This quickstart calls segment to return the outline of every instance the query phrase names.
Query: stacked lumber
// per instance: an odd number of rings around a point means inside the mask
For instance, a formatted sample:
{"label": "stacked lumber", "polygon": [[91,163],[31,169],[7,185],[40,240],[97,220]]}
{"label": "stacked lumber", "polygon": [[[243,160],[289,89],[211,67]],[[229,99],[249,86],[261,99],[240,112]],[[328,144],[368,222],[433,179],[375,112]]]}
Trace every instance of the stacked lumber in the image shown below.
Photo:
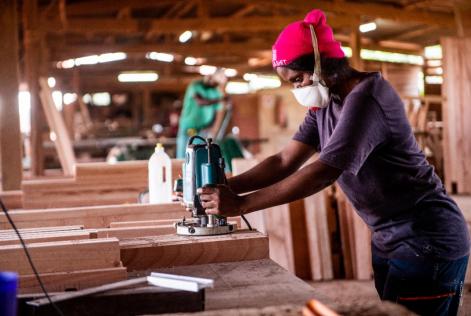
{"label": "stacked lumber", "polygon": [[[84,163],[75,165],[75,176],[56,179],[48,179],[26,180],[22,182],[23,200],[23,208],[28,209],[70,207],[82,206],[105,205],[110,205],[128,203],[136,203],[140,192],[146,191],[148,187],[148,176],[147,161],[131,161],[112,164],[102,162],[94,163]],[[182,160],[172,160],[172,175],[174,181],[181,174]]]}
{"label": "stacked lumber", "polygon": [[[333,268],[331,254],[330,235],[327,221],[328,205],[326,196],[328,191],[324,191],[311,197],[246,215],[252,227],[263,233],[267,234],[269,238],[270,258],[299,277],[305,279],[324,280],[333,279]],[[233,174],[237,175],[246,171],[257,164],[256,160],[233,159]]]}
{"label": "stacked lumber", "polygon": [[[29,243],[28,248],[34,263],[48,291],[64,291],[68,289],[76,289],[100,285],[110,282],[122,280],[127,277],[126,269],[121,265],[119,241],[115,238],[107,239],[92,239]],[[17,272],[20,276],[20,293],[27,293],[40,292],[40,289],[23,249],[21,245],[0,245],[0,270]]]}
{"label": "stacked lumber", "polygon": [[471,194],[471,125],[468,121],[471,116],[471,108],[468,104],[471,97],[471,88],[469,83],[471,80],[471,38],[451,37],[446,37],[441,39],[441,43],[443,50],[443,67],[444,69],[442,94],[444,98],[442,109],[443,121],[444,172],[445,176],[445,184],[448,191],[457,194]]}
{"label": "stacked lumber", "polygon": [[[80,289],[125,279],[127,270],[144,270],[152,268],[205,263],[262,259],[268,257],[268,239],[258,232],[240,231],[230,235],[202,237],[184,236],[176,236],[173,224],[187,213],[178,202],[159,205],[121,205],[31,210],[16,210],[9,211],[30,251],[34,262],[49,291],[63,291],[67,289]],[[31,293],[40,291],[15,232],[11,230],[4,213],[0,217],[0,269],[19,272],[21,293]],[[240,218],[236,217],[228,220],[240,224]],[[125,268],[120,262],[125,262]]]}

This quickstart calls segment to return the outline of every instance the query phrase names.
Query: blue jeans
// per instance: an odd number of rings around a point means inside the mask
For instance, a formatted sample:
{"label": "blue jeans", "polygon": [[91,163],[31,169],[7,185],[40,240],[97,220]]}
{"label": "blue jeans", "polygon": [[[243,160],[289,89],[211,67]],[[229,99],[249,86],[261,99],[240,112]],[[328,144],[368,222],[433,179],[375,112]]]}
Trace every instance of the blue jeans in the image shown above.
{"label": "blue jeans", "polygon": [[407,260],[383,258],[373,255],[373,265],[375,284],[378,293],[381,299],[391,301],[403,305],[412,311],[420,315],[457,315],[460,304],[462,293],[464,280],[469,256],[450,261],[435,261],[428,259],[415,259]]}

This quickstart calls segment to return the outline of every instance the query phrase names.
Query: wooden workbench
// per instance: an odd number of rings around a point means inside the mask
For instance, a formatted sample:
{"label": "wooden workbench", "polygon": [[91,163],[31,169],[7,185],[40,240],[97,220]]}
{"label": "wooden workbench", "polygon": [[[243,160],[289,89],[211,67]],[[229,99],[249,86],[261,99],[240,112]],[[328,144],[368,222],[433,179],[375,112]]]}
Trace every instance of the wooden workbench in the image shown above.
{"label": "wooden workbench", "polygon": [[[270,259],[263,259],[261,260],[197,265],[160,269],[155,270],[159,272],[185,275],[215,279],[215,285],[213,289],[207,289],[206,294],[205,311],[235,308],[258,308],[276,305],[284,305],[288,304],[296,306],[303,306],[307,300],[315,298],[323,302],[328,305],[330,301],[326,299],[319,292],[303,281],[281,267]],[[143,275],[151,271],[136,273],[135,275]]]}

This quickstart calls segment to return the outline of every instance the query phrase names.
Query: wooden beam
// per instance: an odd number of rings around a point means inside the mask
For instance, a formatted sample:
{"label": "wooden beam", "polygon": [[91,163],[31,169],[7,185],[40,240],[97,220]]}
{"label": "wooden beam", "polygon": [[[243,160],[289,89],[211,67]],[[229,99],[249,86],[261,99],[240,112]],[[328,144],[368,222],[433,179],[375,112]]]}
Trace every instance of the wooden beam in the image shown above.
{"label": "wooden beam", "polygon": [[5,205],[8,209],[14,209],[23,208],[23,192],[20,190],[14,190],[12,191],[0,191],[0,197]]}
{"label": "wooden beam", "polygon": [[244,16],[248,14],[254,10],[257,6],[257,4],[248,4],[244,6],[231,15],[231,17],[236,18]]}
{"label": "wooden beam", "polygon": [[[175,223],[175,219],[167,219],[165,220],[154,220],[140,221],[118,222],[113,222],[109,224],[110,228],[118,228],[135,227],[156,226],[173,224]],[[227,222],[231,222],[235,223],[238,227],[241,227],[241,218],[239,217],[229,217]]]}
{"label": "wooden beam", "polygon": [[229,55],[236,55],[241,54],[245,56],[249,56],[260,51],[270,51],[274,41],[264,40],[260,41],[233,43],[193,43],[189,45],[172,43],[156,44],[118,45],[86,45],[69,45],[65,46],[51,45],[51,60],[57,61],[89,55],[113,52],[138,53],[144,53],[154,51],[183,54],[183,55],[208,56],[221,55],[219,54]]}
{"label": "wooden beam", "polygon": [[[22,233],[22,239],[28,244],[35,243],[54,242],[59,241],[82,240],[86,240],[91,239],[90,237],[92,233],[88,231],[75,230],[75,231],[64,232],[64,231],[55,232],[47,233]],[[3,236],[0,239],[0,246],[11,245],[20,245],[20,241],[18,237],[14,234],[9,236]],[[108,237],[114,237],[113,235]]]}
{"label": "wooden beam", "polygon": [[128,269],[128,271],[133,271],[187,265],[193,265],[209,263],[228,262],[263,259],[268,258],[268,238],[264,235],[258,232],[242,231],[226,235],[199,237],[187,236],[169,235],[122,241],[120,244],[121,248],[121,256],[123,263]]}
{"label": "wooden beam", "polygon": [[75,2],[67,4],[68,12],[68,16],[77,16],[86,15],[91,13],[96,14],[111,13],[116,12],[125,7],[130,7],[134,9],[156,8],[173,4],[178,1],[179,2],[186,2],[183,0],[161,0],[157,1],[139,0],[95,0],[91,2]]}
{"label": "wooden beam", "polygon": [[[69,225],[82,225],[86,228],[102,228],[109,227],[110,222],[148,220],[169,219],[180,218],[189,215],[179,203],[157,205],[149,204],[137,204],[85,207],[67,208],[49,209],[27,210],[9,211],[18,228],[49,227]],[[0,214],[0,229],[9,229],[11,228],[4,214]]]}
{"label": "wooden beam", "polygon": [[[30,244],[28,249],[39,273],[70,272],[80,270],[85,270],[117,267],[121,266],[118,240],[114,238],[108,239],[98,239],[36,243]],[[7,246],[0,246],[0,269],[4,271],[14,271],[22,275],[34,274],[21,245],[9,245]]]}
{"label": "wooden beam", "polygon": [[[192,55],[214,59],[223,56],[236,56],[255,57],[253,55],[270,54],[275,37],[271,40],[266,40],[243,42],[217,43],[193,43],[189,45],[171,43],[159,44],[114,45],[89,45],[91,44],[62,46],[56,45],[51,45],[51,61],[57,61],[89,55],[113,52],[124,52],[130,54],[137,53],[141,54],[153,51],[157,51],[185,55]],[[404,53],[421,54],[422,46],[417,44],[397,41],[383,41],[376,43],[366,38],[362,38],[362,47],[369,49]],[[336,39],[345,43],[349,43],[351,38],[347,35],[339,34],[335,34]]]}
{"label": "wooden beam", "polygon": [[[414,10],[406,10],[383,4],[350,2],[352,1],[335,2],[324,0],[319,0],[312,4],[302,0],[294,0],[289,2],[289,5],[294,7],[301,8],[307,12],[314,7],[323,10],[327,12],[344,14],[352,16],[365,16],[390,20],[399,22],[412,23],[418,23],[443,27],[453,29],[455,27],[453,15],[448,13],[439,13],[416,9]],[[287,3],[283,0],[274,0],[275,3]],[[247,3],[251,0],[241,0]]]}
{"label": "wooden beam", "polygon": [[[127,227],[101,228],[97,229],[97,234],[98,238],[112,238],[110,237],[118,238],[119,240],[135,238],[150,236],[158,236],[162,235],[175,234],[176,231],[174,223],[171,224],[160,225],[154,226],[141,226]],[[174,219],[173,222],[175,223],[182,219]],[[1,245],[1,239],[0,242]]]}
{"label": "wooden beam", "polygon": [[356,69],[362,71],[363,69],[363,63],[361,57],[361,34],[357,27],[353,27],[350,37],[350,46],[352,50],[352,56],[350,60],[352,66]]}
{"label": "wooden beam", "polygon": [[415,28],[401,33],[386,37],[383,37],[383,40],[388,40],[405,41],[413,39],[435,31],[439,31],[439,27],[435,26],[426,26],[419,28]]}
{"label": "wooden beam", "polygon": [[44,128],[44,115],[41,108],[38,83],[39,77],[40,53],[39,49],[42,35],[38,30],[38,9],[37,0],[25,0],[23,3],[23,19],[24,41],[24,70],[26,80],[31,97],[31,131],[30,135],[31,159],[31,173],[35,176],[44,174],[44,158],[42,142],[42,136]]}
{"label": "wooden beam", "polygon": [[1,186],[3,190],[16,190],[20,188],[22,176],[22,157],[21,142],[20,125],[18,103],[18,92],[19,82],[18,65],[19,61],[18,52],[18,38],[17,5],[16,0],[5,0],[0,3],[0,43],[0,133]]}
{"label": "wooden beam", "polygon": [[[305,15],[294,15],[292,16],[254,17],[220,17],[173,19],[150,19],[145,21],[149,26],[145,31],[149,32],[164,33],[179,33],[186,30],[201,31],[229,31],[234,32],[241,31],[245,32],[250,31],[265,31],[280,30],[293,21],[303,19]],[[62,33],[66,31],[72,33],[103,33],[108,34],[112,33],[127,34],[140,33],[143,31],[141,27],[141,22],[137,20],[127,20],[125,21],[107,18],[69,18],[68,23],[68,27],[66,30],[61,27],[60,19],[45,21],[40,30],[51,33]],[[344,16],[337,16],[329,20],[329,24],[333,27],[341,27],[350,26],[352,22],[351,18]]]}
{"label": "wooden beam", "polygon": [[43,110],[46,115],[50,131],[55,134],[55,138],[54,142],[64,175],[69,176],[74,175],[75,156],[71,140],[61,114],[57,109],[52,98],[51,91],[45,78],[40,78],[40,93],[41,103],[43,106]]}

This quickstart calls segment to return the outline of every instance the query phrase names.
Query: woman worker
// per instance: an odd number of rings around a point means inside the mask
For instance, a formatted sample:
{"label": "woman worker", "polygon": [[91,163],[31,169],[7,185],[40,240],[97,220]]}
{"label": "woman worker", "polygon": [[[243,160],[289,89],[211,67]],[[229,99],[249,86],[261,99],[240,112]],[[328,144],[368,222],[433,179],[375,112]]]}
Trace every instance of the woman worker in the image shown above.
{"label": "woman worker", "polygon": [[[457,205],[447,194],[441,182],[419,148],[406,116],[403,103],[389,83],[378,73],[360,72],[350,67],[321,10],[313,10],[303,20],[288,25],[279,35],[273,47],[273,66],[280,77],[294,86],[293,93],[299,103],[309,108],[298,131],[282,151],[268,158],[247,172],[229,179],[228,185],[201,189],[200,196],[207,213],[228,216],[244,214],[301,199],[317,192],[337,181],[340,186],[372,232],[372,249],[375,286],[381,299],[400,303],[421,315],[457,315],[469,253],[469,236],[465,220]],[[320,152],[319,159],[298,170],[316,151]],[[239,194],[254,191],[246,196]]]}

